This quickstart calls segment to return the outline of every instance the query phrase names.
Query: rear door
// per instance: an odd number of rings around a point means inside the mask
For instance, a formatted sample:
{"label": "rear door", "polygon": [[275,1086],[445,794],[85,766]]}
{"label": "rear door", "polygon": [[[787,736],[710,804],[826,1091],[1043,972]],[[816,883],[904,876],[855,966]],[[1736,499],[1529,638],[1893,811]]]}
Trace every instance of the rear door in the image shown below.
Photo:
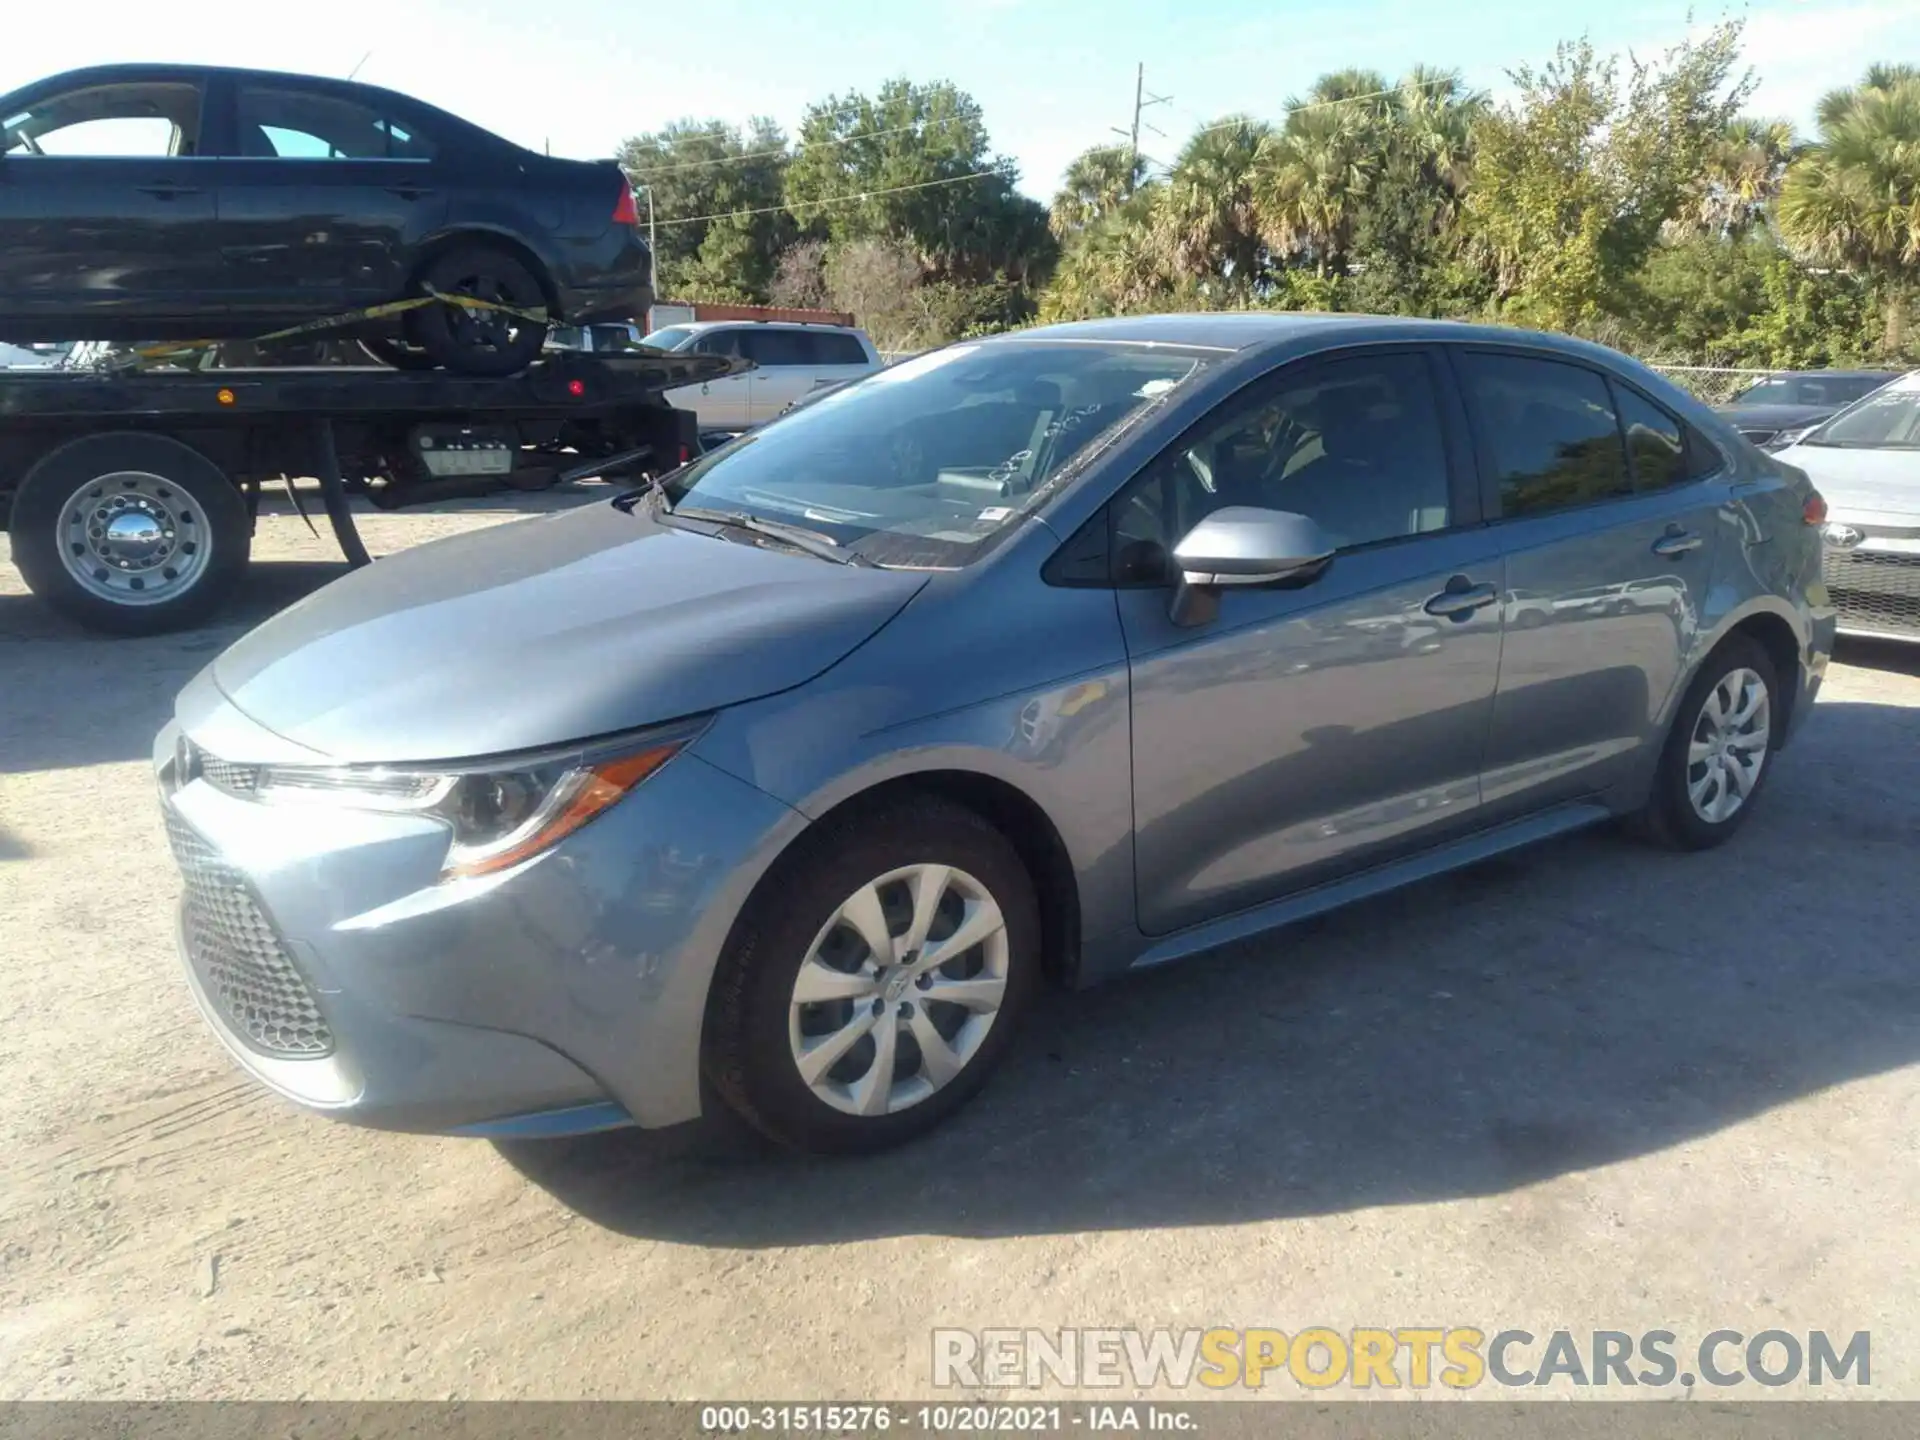
{"label": "rear door", "polygon": [[397,299],[403,293],[418,246],[441,226],[447,213],[446,178],[435,140],[411,116],[376,108],[364,99],[275,79],[240,78],[231,85],[232,140],[219,164],[219,212],[222,234],[221,260],[232,276],[236,307],[265,316],[310,311],[316,314]]}
{"label": "rear door", "polygon": [[1695,648],[1720,537],[1729,528],[1731,475],[1718,451],[1643,394],[1596,369],[1539,353],[1473,348],[1452,353],[1474,427],[1487,507],[1506,560],[1506,635],[1482,790],[1490,819],[1596,793],[1622,777],[1644,745],[1659,741],[1657,726]]}
{"label": "rear door", "polygon": [[[205,90],[198,77],[184,72],[177,78],[99,84],[47,94],[0,120],[0,305],[12,317],[80,322],[89,332],[100,323],[137,325],[151,319],[187,320],[217,315],[222,307],[217,256],[215,196],[206,162],[197,155]],[[71,329],[26,338],[73,336]]]}

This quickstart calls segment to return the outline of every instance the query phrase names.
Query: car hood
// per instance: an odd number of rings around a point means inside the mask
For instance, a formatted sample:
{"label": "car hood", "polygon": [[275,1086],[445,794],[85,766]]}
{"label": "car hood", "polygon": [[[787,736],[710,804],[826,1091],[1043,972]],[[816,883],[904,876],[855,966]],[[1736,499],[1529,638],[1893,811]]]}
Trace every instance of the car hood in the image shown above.
{"label": "car hood", "polygon": [[925,573],[861,568],[663,525],[645,500],[630,515],[607,503],[435,541],[394,555],[336,581],[256,628],[215,660],[208,673],[220,692],[251,719],[288,740],[343,762],[398,763],[489,756],[601,736],[738,703],[799,685],[828,669],[883,627],[927,583]]}
{"label": "car hood", "polygon": [[1717,413],[1737,427],[1745,429],[1789,429],[1812,425],[1834,414],[1838,407],[1827,405],[1757,404],[1753,405],[1731,405],[1718,407]]}
{"label": "car hood", "polygon": [[1829,505],[1829,513],[1836,519],[1886,528],[1920,528],[1920,450],[1874,450],[1798,444],[1775,453],[1774,459],[1805,471]]}

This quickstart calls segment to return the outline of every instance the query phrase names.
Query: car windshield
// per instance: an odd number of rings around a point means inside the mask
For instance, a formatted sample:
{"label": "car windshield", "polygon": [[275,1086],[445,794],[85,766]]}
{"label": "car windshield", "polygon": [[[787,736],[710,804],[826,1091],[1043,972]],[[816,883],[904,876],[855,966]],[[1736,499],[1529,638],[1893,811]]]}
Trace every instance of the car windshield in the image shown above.
{"label": "car windshield", "polygon": [[1802,440],[1803,444],[1841,448],[1920,449],[1920,371],[1899,379],[1840,413]]}
{"label": "car windshield", "polygon": [[689,339],[695,333],[691,328],[683,326],[669,326],[654,331],[644,337],[640,343],[647,347],[667,351],[673,350]]}
{"label": "car windshield", "polygon": [[877,372],[738,439],[680,471],[662,489],[674,508],[735,513],[817,531],[862,559],[879,564],[946,569],[972,561],[1124,427],[1134,423],[1209,363],[1206,353],[1137,344],[1017,340],[952,346]]}

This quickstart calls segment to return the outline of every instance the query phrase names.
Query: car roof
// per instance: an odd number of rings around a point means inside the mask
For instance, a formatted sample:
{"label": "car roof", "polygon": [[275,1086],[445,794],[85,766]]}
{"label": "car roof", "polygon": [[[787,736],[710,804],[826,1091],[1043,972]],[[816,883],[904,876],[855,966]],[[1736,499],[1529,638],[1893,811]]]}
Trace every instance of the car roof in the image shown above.
{"label": "car roof", "polygon": [[[146,81],[177,81],[187,77],[227,77],[269,83],[283,83],[345,95],[391,98],[410,108],[450,121],[469,135],[516,149],[523,148],[471,121],[408,94],[377,85],[314,74],[178,62],[126,62],[84,67],[47,76],[11,92],[80,86],[136,83]],[[0,104],[12,98],[0,95]]]}
{"label": "car roof", "polygon": [[776,320],[731,319],[719,320],[676,322],[660,327],[693,332],[703,332],[724,328],[775,329],[810,331],[837,331],[852,334],[864,333],[857,327],[844,326],[827,322],[807,322]]}
{"label": "car roof", "polygon": [[1427,319],[1343,313],[1243,311],[1160,314],[1063,323],[1015,332],[994,340],[1034,339],[1159,344],[1241,352],[1307,339],[1338,343],[1403,340],[1411,343],[1441,341],[1516,344],[1561,351],[1571,358],[1623,358],[1616,352],[1571,337],[1532,330]]}

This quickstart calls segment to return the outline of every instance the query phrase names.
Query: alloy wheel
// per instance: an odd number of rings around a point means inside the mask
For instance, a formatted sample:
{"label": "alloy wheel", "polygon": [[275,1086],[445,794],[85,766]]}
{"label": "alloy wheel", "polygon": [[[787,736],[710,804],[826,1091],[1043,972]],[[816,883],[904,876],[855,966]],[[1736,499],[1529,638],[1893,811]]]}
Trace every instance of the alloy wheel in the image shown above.
{"label": "alloy wheel", "polygon": [[998,1016],[1007,988],[1010,945],[1002,909],[982,883],[962,870],[934,863],[897,868],[862,886],[843,901],[816,936],[796,976],[788,1011],[791,1055],[803,1081],[818,1099],[847,1115],[874,1116],[895,1113],[921,1103],[953,1081],[973,1060]]}
{"label": "alloy wheel", "polygon": [[1721,824],[1738,812],[1755,790],[1770,750],[1770,695],[1766,681],[1755,671],[1745,667],[1729,670],[1709,692],[1694,725],[1687,754],[1686,782],[1689,800],[1697,816],[1710,824]]}

